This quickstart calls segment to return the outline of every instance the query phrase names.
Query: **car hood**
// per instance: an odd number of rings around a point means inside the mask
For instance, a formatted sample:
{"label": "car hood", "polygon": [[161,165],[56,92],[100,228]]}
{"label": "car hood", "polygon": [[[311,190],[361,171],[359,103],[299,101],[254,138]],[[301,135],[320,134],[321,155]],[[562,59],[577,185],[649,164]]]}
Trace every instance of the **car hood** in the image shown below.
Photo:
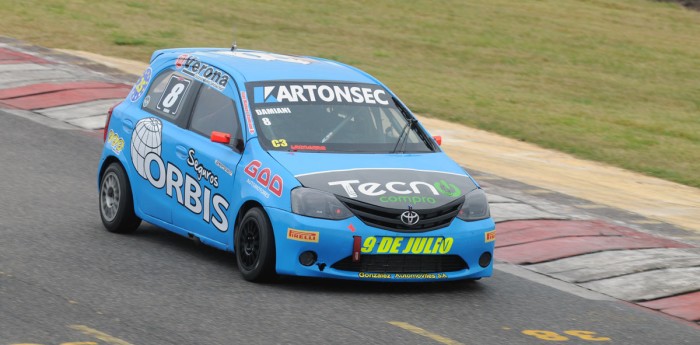
{"label": "car hood", "polygon": [[303,186],[322,190],[343,197],[387,208],[404,209],[410,206],[416,209],[429,209],[444,205],[462,197],[478,187],[463,169],[442,152],[422,154],[346,154],[291,152],[269,151],[270,155],[295,176]]}

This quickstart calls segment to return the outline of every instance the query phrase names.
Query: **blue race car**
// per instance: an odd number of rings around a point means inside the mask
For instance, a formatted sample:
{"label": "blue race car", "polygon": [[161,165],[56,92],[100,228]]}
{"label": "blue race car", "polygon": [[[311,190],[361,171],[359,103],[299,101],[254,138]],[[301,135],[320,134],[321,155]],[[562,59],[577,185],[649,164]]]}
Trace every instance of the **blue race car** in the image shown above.
{"label": "blue race car", "polygon": [[237,49],[193,48],[158,50],[151,56],[150,65],[138,80],[125,100],[110,110],[104,131],[105,141],[99,165],[98,178],[100,215],[106,229],[115,233],[132,233],[142,220],[222,250],[234,252],[243,278],[252,281],[268,280],[277,274],[376,281],[430,281],[484,278],[492,274],[495,228],[484,192],[464,170],[441,151],[437,138],[432,138],[400,100],[375,78],[353,67],[320,58],[300,57]]}

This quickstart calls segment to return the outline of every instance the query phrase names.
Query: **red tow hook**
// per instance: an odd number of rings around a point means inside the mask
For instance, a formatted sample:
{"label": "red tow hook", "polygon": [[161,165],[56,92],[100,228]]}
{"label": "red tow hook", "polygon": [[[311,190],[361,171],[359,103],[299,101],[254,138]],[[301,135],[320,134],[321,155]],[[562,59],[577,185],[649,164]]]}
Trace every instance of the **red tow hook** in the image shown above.
{"label": "red tow hook", "polygon": [[361,236],[353,236],[353,240],[354,240],[353,244],[352,259],[353,262],[358,262],[360,261],[361,251],[361,246],[362,240]]}

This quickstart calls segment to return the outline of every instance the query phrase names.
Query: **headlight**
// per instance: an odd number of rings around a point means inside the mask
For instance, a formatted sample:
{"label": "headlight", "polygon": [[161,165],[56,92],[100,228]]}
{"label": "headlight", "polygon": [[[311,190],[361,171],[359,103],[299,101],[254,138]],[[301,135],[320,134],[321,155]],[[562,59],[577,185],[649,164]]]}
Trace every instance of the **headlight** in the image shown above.
{"label": "headlight", "polygon": [[300,187],[292,190],[291,194],[292,212],[298,214],[310,217],[337,220],[349,218],[352,214],[334,195],[315,189]]}
{"label": "headlight", "polygon": [[456,217],[465,221],[473,221],[485,219],[490,217],[489,205],[485,194],[482,189],[475,189],[475,190],[467,194],[462,208]]}

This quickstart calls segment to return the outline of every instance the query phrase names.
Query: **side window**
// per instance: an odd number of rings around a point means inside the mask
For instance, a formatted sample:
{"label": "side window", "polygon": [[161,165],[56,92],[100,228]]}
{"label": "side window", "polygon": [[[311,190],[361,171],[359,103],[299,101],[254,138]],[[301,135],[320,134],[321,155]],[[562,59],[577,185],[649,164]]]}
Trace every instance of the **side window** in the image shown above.
{"label": "side window", "polygon": [[239,122],[236,109],[232,100],[216,90],[204,84],[201,88],[191,115],[189,128],[193,131],[209,138],[212,131],[216,131],[228,133],[234,138],[241,138]]}
{"label": "side window", "polygon": [[183,106],[187,101],[191,93],[192,80],[181,75],[171,70],[166,70],[159,75],[154,81],[143,101],[143,109],[149,112],[172,122],[177,122],[177,120],[183,112]]}

